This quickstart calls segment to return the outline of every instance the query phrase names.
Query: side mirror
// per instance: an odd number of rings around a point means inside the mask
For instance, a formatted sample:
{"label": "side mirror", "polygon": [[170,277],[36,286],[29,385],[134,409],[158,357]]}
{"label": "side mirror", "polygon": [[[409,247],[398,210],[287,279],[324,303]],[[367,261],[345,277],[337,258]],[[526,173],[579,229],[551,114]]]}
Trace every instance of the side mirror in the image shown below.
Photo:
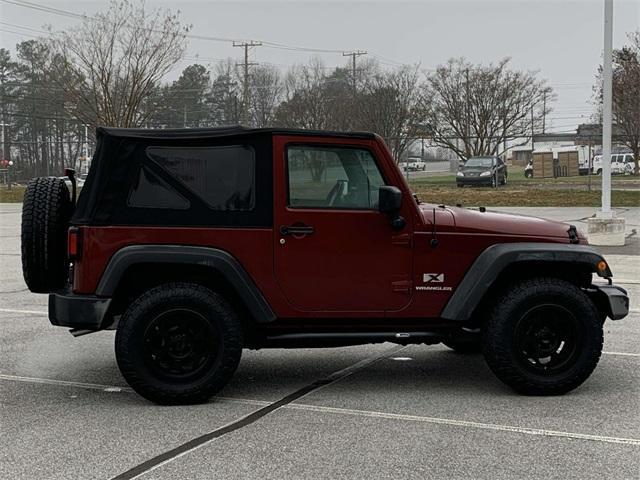
{"label": "side mirror", "polygon": [[379,191],[378,208],[381,213],[390,214],[396,214],[400,210],[402,203],[402,193],[399,188],[392,186],[380,186]]}

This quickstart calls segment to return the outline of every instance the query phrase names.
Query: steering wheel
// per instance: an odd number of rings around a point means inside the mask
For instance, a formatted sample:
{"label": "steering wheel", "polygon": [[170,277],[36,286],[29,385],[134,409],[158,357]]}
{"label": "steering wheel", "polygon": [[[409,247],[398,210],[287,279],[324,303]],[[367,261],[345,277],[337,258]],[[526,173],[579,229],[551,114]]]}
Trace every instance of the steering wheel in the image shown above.
{"label": "steering wheel", "polygon": [[327,206],[335,206],[340,199],[344,196],[348,188],[348,180],[337,180],[336,183],[329,192],[326,197]]}

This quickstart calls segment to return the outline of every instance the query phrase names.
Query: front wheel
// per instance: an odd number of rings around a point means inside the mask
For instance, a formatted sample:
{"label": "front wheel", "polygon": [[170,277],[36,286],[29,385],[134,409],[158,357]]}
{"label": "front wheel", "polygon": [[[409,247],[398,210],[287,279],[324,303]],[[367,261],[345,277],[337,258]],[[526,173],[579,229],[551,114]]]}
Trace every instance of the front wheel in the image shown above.
{"label": "front wheel", "polygon": [[603,339],[602,323],[597,309],[587,295],[576,286],[563,280],[548,278],[540,278],[523,281],[508,289],[492,310],[484,331],[483,352],[488,365],[498,378],[516,391],[528,395],[559,395],[570,391],[582,384],[594,370],[601,355]]}
{"label": "front wheel", "polygon": [[200,285],[185,283],[168,283],[149,290],[134,301],[122,316],[117,328],[115,343],[116,359],[121,372],[131,387],[144,398],[160,404],[190,404],[204,402],[223,387],[234,373],[239,363],[243,345],[241,325],[232,307],[219,295]]}

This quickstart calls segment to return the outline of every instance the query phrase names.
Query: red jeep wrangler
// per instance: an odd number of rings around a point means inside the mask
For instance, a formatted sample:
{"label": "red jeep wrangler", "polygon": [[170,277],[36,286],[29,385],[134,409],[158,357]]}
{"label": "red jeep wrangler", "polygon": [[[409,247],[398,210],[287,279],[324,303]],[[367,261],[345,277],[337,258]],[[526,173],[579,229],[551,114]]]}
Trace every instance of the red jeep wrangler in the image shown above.
{"label": "red jeep wrangler", "polygon": [[[369,343],[432,344],[442,342],[459,352],[482,352],[490,368],[505,383],[520,393],[539,395],[564,394],[581,384],[594,369],[601,355],[604,319],[621,319],[629,313],[626,291],[611,284],[611,271],[605,261],[571,225],[533,218],[422,203],[413,195],[382,139],[374,134],[233,128],[184,130],[97,129],[98,148],[77,204],[62,178],[37,178],[30,182],[25,195],[22,225],[22,257],[25,280],[32,292],[49,293],[49,317],[52,324],[71,328],[74,335],[116,328],[115,351],[119,368],[130,385],[147,399],[164,404],[202,402],[223,387],[237,368],[243,348],[340,346]],[[607,281],[592,284],[592,273]]]}

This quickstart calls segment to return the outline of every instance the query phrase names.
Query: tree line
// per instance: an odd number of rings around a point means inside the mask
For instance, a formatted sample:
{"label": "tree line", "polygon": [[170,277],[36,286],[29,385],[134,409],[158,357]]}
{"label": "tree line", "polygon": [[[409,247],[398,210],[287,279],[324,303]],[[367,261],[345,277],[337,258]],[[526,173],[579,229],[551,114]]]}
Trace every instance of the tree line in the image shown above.
{"label": "tree line", "polygon": [[25,176],[45,174],[76,163],[82,152],[85,124],[91,132],[96,125],[150,128],[209,127],[238,124],[253,127],[281,127],[349,131],[357,130],[372,131],[383,137],[396,159],[402,158],[416,138],[427,138],[430,145],[447,148],[460,158],[481,155],[503,154],[505,150],[526,142],[533,133],[541,131],[545,115],[551,110],[555,95],[548,83],[534,72],[516,70],[507,58],[491,64],[474,64],[460,57],[427,72],[418,65],[384,68],[374,60],[360,57],[355,70],[349,65],[329,69],[318,57],[284,71],[270,64],[251,65],[248,77],[232,58],[211,66],[195,63],[183,69],[178,79],[168,83],[164,78],[184,59],[191,27],[184,25],[177,13],[159,9],[147,12],[143,3],[124,1],[113,2],[107,11],[85,19],[75,28],[17,44],[13,58],[7,49],[0,49],[0,118],[5,125],[4,157],[15,156]]}

